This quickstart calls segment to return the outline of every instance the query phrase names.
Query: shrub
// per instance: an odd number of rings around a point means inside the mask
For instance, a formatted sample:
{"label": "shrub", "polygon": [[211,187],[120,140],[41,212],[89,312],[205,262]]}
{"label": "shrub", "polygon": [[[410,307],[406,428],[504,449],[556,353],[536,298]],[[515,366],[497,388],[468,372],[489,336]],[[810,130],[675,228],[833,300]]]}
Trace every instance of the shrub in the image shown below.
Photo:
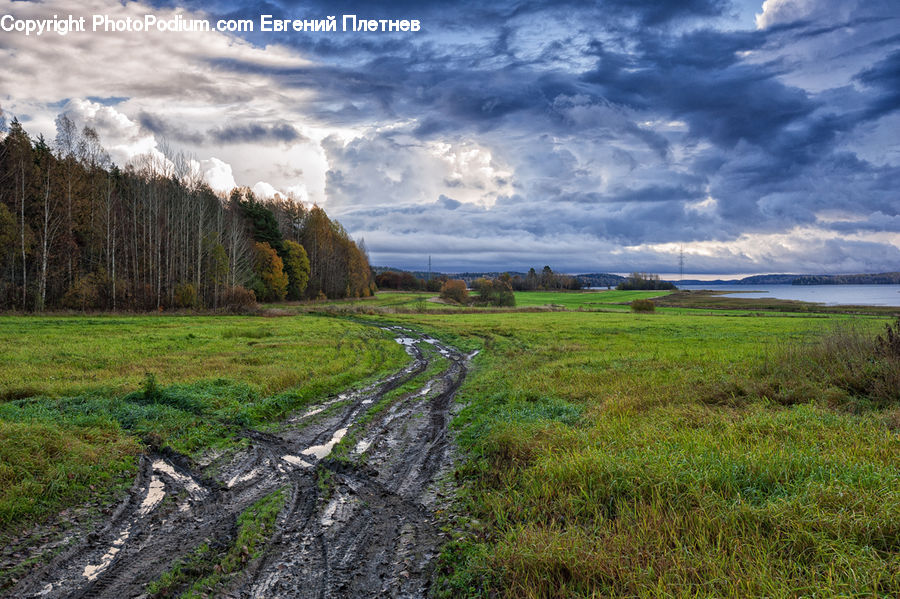
{"label": "shrub", "polygon": [[178,283],[174,289],[174,299],[176,307],[185,308],[189,308],[197,306],[198,298],[197,291],[194,285],[189,283]]}
{"label": "shrub", "polygon": [[477,302],[481,304],[496,306],[515,306],[515,297],[511,286],[509,282],[501,279],[490,279],[478,278],[472,286],[478,292],[479,296]]}
{"label": "shrub", "polygon": [[465,304],[468,300],[468,290],[466,284],[463,280],[455,279],[446,281],[441,287],[440,296],[443,299],[458,302],[456,303]]}
{"label": "shrub", "polygon": [[648,313],[655,312],[655,304],[652,300],[646,299],[636,299],[631,302],[630,306],[632,311],[635,312]]}
{"label": "shrub", "polygon": [[84,311],[100,308],[100,295],[102,282],[96,274],[96,272],[82,277],[78,278],[67,291],[63,298],[63,306]]}
{"label": "shrub", "polygon": [[886,325],[884,333],[876,337],[876,346],[878,353],[887,358],[900,359],[900,317],[898,317],[894,323]]}
{"label": "shrub", "polygon": [[254,292],[242,286],[235,286],[226,291],[223,300],[223,305],[227,311],[239,313],[240,312],[246,312],[254,310],[257,306]]}

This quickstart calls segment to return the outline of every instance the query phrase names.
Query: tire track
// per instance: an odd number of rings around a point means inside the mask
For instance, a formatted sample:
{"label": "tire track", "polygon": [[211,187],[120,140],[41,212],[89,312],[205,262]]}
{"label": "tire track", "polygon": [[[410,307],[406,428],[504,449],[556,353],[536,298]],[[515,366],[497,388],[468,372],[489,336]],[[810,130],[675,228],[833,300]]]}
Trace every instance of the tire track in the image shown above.
{"label": "tire track", "polygon": [[[413,359],[406,367],[360,390],[343,393],[286,420],[278,432],[244,431],[250,447],[198,469],[176,453],[143,456],[136,482],[106,526],[75,541],[71,547],[21,580],[6,596],[38,598],[141,597],[147,586],[203,542],[224,549],[235,541],[238,516],[254,502],[282,487],[290,493],[263,556],[252,562],[221,591],[230,597],[252,598],[422,597],[431,582],[431,562],[443,540],[434,522],[435,483],[451,466],[451,443],[447,428],[453,398],[466,375],[470,357],[435,339],[398,327],[381,327],[391,332]],[[339,460],[329,456],[333,448],[347,433],[359,442]],[[387,408],[371,411],[387,394],[416,379],[416,389],[396,396]],[[422,380],[421,374],[434,365],[442,369]],[[321,480],[329,481],[324,494]]]}

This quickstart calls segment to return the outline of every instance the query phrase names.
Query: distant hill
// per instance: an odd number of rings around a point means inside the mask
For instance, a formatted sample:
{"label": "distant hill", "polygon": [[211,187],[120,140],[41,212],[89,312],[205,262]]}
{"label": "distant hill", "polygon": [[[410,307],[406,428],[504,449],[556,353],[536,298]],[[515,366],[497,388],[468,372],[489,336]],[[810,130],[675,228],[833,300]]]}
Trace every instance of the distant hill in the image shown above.
{"label": "distant hill", "polygon": [[767,274],[765,275],[755,275],[739,279],[731,279],[725,280],[721,279],[711,280],[696,280],[690,279],[680,280],[671,280],[677,285],[763,285],[786,284],[792,284],[795,279],[802,275],[784,274]]}
{"label": "distant hill", "polygon": [[676,285],[690,285],[694,286],[705,285],[771,285],[786,284],[801,285],[888,284],[900,284],[900,272],[887,272],[889,273],[838,275],[809,275],[787,274],[776,274],[756,275],[738,279],[725,280],[721,279],[711,280],[701,280],[687,279],[679,281],[673,280]]}
{"label": "distant hill", "polygon": [[[676,285],[689,285],[693,286],[708,285],[770,285],[791,284],[795,285],[900,284],[900,271],[874,274],[826,275],[778,274],[755,275],[737,279],[698,280],[696,279],[668,280]],[[622,276],[610,273],[587,273],[573,276],[581,282],[583,287],[614,287],[626,279]],[[505,273],[524,278],[528,273],[513,271],[494,271],[449,273],[433,271],[430,274],[432,278],[443,276],[462,279],[469,283],[479,278],[496,278]],[[429,273],[425,271],[408,271],[404,269],[381,266],[376,266],[372,268],[376,275],[386,271],[409,272],[417,278],[426,279]]]}
{"label": "distant hill", "polygon": [[689,285],[693,286],[708,285],[735,285],[740,284],[740,280],[736,279],[722,280],[724,279],[706,280],[692,279],[674,280],[669,280],[677,285]]}
{"label": "distant hill", "polygon": [[865,274],[839,275],[805,275],[797,277],[792,281],[792,285],[866,285],[889,284],[900,284],[900,272],[887,272],[889,273]]}

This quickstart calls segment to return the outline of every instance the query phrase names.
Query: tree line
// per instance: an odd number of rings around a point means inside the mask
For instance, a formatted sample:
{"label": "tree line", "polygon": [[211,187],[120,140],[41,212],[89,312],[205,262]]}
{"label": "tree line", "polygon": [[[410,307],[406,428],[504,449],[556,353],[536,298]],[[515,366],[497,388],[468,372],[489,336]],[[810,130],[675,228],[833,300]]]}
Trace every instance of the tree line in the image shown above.
{"label": "tree line", "polygon": [[499,278],[508,282],[513,290],[518,291],[551,290],[578,290],[582,288],[582,282],[576,277],[554,272],[550,266],[544,266],[539,274],[534,268],[530,268],[528,272],[524,277],[519,275],[510,276],[507,272]]}
{"label": "tree line", "polygon": [[407,291],[440,291],[443,283],[447,281],[449,277],[442,274],[427,278],[423,278],[417,277],[412,273],[404,271],[385,270],[375,275],[375,282],[378,289],[391,289]]}
{"label": "tree line", "polygon": [[248,188],[235,189],[227,198],[220,197],[206,184],[195,163],[182,153],[149,154],[138,157],[122,168],[112,163],[95,130],[88,127],[80,129],[65,114],[56,118],[57,136],[51,143],[42,136],[32,140],[17,119],[6,127],[0,112],[0,249],[0,309],[35,310],[54,309],[157,310],[175,308],[216,309],[284,299],[360,297],[374,293],[375,286],[364,244],[356,242],[317,205],[309,209],[289,198],[257,199]]}
{"label": "tree line", "polygon": [[805,275],[797,276],[791,283],[794,285],[837,285],[886,284],[900,284],[900,272],[888,272],[886,273],[864,274],[834,275]]}
{"label": "tree line", "polygon": [[623,281],[616,286],[616,290],[672,290],[677,287],[671,282],[661,280],[658,274],[638,272],[634,272]]}

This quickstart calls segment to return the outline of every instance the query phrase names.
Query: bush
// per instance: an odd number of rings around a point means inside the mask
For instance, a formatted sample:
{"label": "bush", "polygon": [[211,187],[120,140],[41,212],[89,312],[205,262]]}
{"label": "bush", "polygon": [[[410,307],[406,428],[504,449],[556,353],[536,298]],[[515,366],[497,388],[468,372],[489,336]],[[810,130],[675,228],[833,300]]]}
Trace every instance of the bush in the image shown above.
{"label": "bush", "polygon": [[899,316],[893,324],[887,324],[883,335],[876,336],[876,346],[878,353],[887,358],[900,359],[900,318]]}
{"label": "bush", "polygon": [[631,302],[630,307],[633,312],[648,313],[655,312],[655,304],[652,300],[646,299],[636,299]]}
{"label": "bush", "polygon": [[227,311],[238,313],[251,311],[257,309],[256,297],[254,292],[242,286],[235,286],[226,291],[223,298],[223,305]]}
{"label": "bush", "polygon": [[446,281],[441,287],[440,296],[443,299],[453,301],[462,304],[466,304],[468,300],[468,290],[466,284],[463,280],[455,279]]}
{"label": "bush", "polygon": [[63,305],[68,308],[85,311],[100,308],[100,295],[102,283],[96,273],[92,273],[83,277],[78,278],[66,292],[63,298]]}
{"label": "bush", "polygon": [[182,308],[189,308],[196,307],[198,300],[198,296],[197,291],[193,284],[187,283],[178,283],[174,289],[174,301],[176,306]]}
{"label": "bush", "polygon": [[478,292],[479,296],[477,301],[480,304],[496,306],[515,306],[515,296],[509,282],[501,279],[490,279],[478,278],[472,286]]}

